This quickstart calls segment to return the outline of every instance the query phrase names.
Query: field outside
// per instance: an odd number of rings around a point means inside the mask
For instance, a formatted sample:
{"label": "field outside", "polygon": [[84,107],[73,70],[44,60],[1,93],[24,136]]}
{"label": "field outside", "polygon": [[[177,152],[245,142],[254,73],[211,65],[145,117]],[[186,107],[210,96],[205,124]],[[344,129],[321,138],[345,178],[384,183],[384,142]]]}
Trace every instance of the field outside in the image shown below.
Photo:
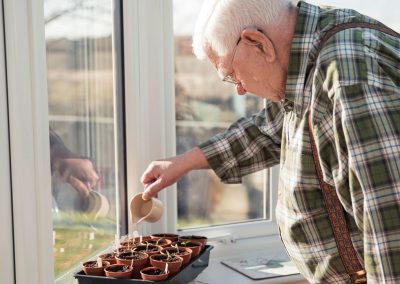
{"label": "field outside", "polygon": [[55,241],[53,249],[55,268],[55,277],[56,279],[69,272],[73,269],[77,270],[80,266],[81,262],[92,258],[112,245],[114,239],[115,227],[116,221],[108,218],[95,218],[86,214],[78,213],[60,213],[60,215],[54,222],[54,234]]}

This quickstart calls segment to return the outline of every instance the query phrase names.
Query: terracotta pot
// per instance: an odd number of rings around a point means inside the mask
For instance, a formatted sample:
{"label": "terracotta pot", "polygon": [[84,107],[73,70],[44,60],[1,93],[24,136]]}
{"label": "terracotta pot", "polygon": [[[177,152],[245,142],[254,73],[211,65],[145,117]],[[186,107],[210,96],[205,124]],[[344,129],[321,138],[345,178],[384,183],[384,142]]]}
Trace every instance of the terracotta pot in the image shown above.
{"label": "terracotta pot", "polygon": [[190,241],[179,241],[172,244],[172,246],[176,247],[176,246],[180,247],[189,248],[192,250],[191,260],[192,259],[196,257],[200,254],[202,248],[202,244],[200,242]]}
{"label": "terracotta pot", "polygon": [[113,252],[114,253],[117,255],[118,254],[126,252],[130,252],[133,248],[133,247],[124,246],[120,246],[120,247],[117,248],[119,249],[114,249]]}
{"label": "terracotta pot", "polygon": [[[129,265],[117,264],[113,264],[115,265],[111,265],[104,269],[105,274],[108,278],[109,277],[120,279],[128,279],[132,278],[133,274],[133,270]],[[112,271],[119,269],[117,268],[126,270],[124,271]]]}
{"label": "terracotta pot", "polygon": [[149,256],[156,254],[160,254],[160,252],[163,248],[163,247],[150,244],[148,245],[137,245],[135,249],[135,252],[143,252],[147,254]]}
{"label": "terracotta pot", "polygon": [[[139,252],[143,252],[147,254],[150,258],[151,255],[157,254],[161,254],[160,253],[163,248],[160,246],[158,246],[150,244],[148,245],[137,245],[135,249],[135,251]],[[150,261],[149,257],[146,263],[146,266],[149,266],[150,262]]]}
{"label": "terracotta pot", "polygon": [[181,268],[183,260],[181,257],[177,256],[173,256],[174,260],[172,261],[167,261],[168,257],[167,255],[163,254],[155,254],[157,255],[152,255],[150,258],[150,262],[151,266],[161,268],[159,269],[165,270],[166,263],[168,263],[168,271],[169,271],[171,275],[178,273]]}
{"label": "terracotta pot", "polygon": [[146,243],[144,242],[152,239],[151,236],[142,236],[142,243],[140,243],[140,237],[132,238],[128,239],[130,240],[123,241],[119,244],[122,246],[127,246],[129,245],[131,247],[136,245]]}
{"label": "terracotta pot", "polygon": [[150,240],[145,241],[146,245],[148,243],[159,246],[164,247],[162,248],[169,247],[171,245],[172,241],[168,239],[166,239],[160,238],[156,239],[155,238]]}
{"label": "terracotta pot", "polygon": [[175,234],[161,233],[159,234],[155,234],[151,235],[152,240],[153,239],[157,239],[161,238],[171,240],[169,241],[174,242],[178,241],[179,235]]}
{"label": "terracotta pot", "polygon": [[[146,267],[140,271],[141,276],[143,280],[158,281],[162,281],[168,279],[169,275],[169,271],[166,273],[159,268],[157,267]],[[151,271],[158,271],[156,270],[161,270],[162,272],[162,274],[151,274]]]}
{"label": "terracotta pot", "polygon": [[111,264],[116,264],[115,253],[113,252],[111,253],[107,253],[99,255],[99,259],[100,258],[104,261],[106,261],[110,263]]}
{"label": "terracotta pot", "polygon": [[83,269],[83,270],[87,275],[102,276],[104,275],[104,268],[109,266],[110,264],[110,263],[106,261],[102,261],[102,267],[98,267],[97,265],[97,261],[95,260],[91,261],[89,261],[82,263]]}
{"label": "terracotta pot", "polygon": [[163,254],[167,254],[166,250],[167,251],[168,251],[170,255],[176,255],[182,258],[183,260],[182,266],[183,265],[187,265],[190,261],[192,253],[192,251],[190,248],[178,247],[178,249],[174,247],[168,247],[161,250],[162,255]]}
{"label": "terracotta pot", "polygon": [[189,241],[200,242],[202,245],[202,251],[205,247],[205,246],[207,243],[208,238],[204,236],[192,235],[184,235],[179,237],[179,241]]}
{"label": "terracotta pot", "polygon": [[[140,278],[140,270],[143,269],[146,265],[148,261],[149,256],[146,253],[133,251],[134,252],[127,252],[120,254],[116,256],[117,264],[122,264],[129,265],[129,267],[132,263],[133,269],[133,277],[136,278]],[[133,263],[132,261],[133,258]]]}

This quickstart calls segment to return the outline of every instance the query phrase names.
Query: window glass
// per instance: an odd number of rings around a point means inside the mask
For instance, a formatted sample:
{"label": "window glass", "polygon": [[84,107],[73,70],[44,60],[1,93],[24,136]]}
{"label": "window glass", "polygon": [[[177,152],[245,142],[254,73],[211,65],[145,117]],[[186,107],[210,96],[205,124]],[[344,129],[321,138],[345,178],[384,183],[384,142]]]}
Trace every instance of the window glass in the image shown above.
{"label": "window glass", "polygon": [[[175,69],[176,109],[176,129],[177,153],[179,154],[195,146],[216,134],[223,131],[233,122],[243,116],[249,116],[259,111],[263,106],[263,101],[252,95],[237,96],[232,84],[221,82],[210,62],[197,60],[192,52],[191,43],[195,22],[203,0],[190,1],[174,0],[173,4],[174,14]],[[219,179],[211,170],[207,171],[202,170],[189,173],[178,182],[178,225],[180,229],[264,219],[269,219],[269,193],[266,173],[262,171],[248,176],[244,178],[242,184],[234,185],[222,184]]]}
{"label": "window glass", "polygon": [[[247,116],[262,108],[262,102],[253,96],[238,97],[232,87],[227,84],[221,83],[217,75],[208,61],[200,62],[193,55],[191,45],[191,38],[198,13],[204,0],[174,0],[175,69],[176,103],[176,128],[177,154],[181,153],[197,145],[213,135],[222,131],[232,122],[242,116]],[[180,228],[186,228],[246,221],[263,218],[269,219],[269,193],[265,174],[258,173],[245,177],[241,185],[223,185],[211,171],[197,171],[189,174],[178,183],[178,220]],[[383,1],[389,5],[376,5],[376,1],[368,0],[347,1],[343,0],[310,0],[310,3],[318,5],[329,5],[341,8],[350,8],[380,20],[393,29],[400,30],[397,9],[393,9],[394,1]]]}
{"label": "window glass", "polygon": [[50,132],[53,206],[54,270],[56,283],[73,283],[70,271],[76,271],[81,262],[90,258],[110,245],[118,231],[120,222],[119,193],[124,184],[120,182],[120,173],[125,171],[120,165],[119,155],[123,150],[123,142],[119,141],[121,125],[120,115],[122,111],[120,107],[121,96],[116,93],[117,85],[115,79],[116,67],[114,47],[115,46],[113,0],[72,0],[64,1],[48,0],[44,2],[48,77],[49,119]]}

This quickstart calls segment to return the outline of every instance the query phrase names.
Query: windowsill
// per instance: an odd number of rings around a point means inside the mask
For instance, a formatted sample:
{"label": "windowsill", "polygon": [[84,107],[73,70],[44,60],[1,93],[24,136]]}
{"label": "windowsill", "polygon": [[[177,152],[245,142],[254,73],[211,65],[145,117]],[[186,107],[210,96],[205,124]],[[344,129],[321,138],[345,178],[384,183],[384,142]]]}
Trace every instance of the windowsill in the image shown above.
{"label": "windowsill", "polygon": [[283,244],[278,236],[273,236],[253,239],[239,240],[237,242],[228,244],[216,242],[214,243],[210,242],[214,247],[210,255],[210,262],[208,267],[199,275],[194,283],[199,284],[209,284],[207,283],[218,284],[234,283],[247,284],[253,283],[262,284],[283,283],[304,284],[308,283],[300,274],[285,276],[274,278],[259,280],[253,280],[238,272],[222,264],[221,261],[233,258],[244,258],[259,255],[277,254],[278,253],[286,254]]}

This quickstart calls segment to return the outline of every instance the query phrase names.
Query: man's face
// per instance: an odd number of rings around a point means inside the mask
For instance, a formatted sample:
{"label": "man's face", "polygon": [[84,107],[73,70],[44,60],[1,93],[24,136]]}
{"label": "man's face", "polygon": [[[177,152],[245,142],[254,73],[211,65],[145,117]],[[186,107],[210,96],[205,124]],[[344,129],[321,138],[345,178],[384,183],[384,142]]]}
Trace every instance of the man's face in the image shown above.
{"label": "man's face", "polygon": [[[282,72],[278,60],[271,60],[269,48],[273,48],[273,45],[270,46],[263,44],[262,40],[258,41],[244,37],[242,32],[242,36],[234,49],[226,55],[222,57],[218,57],[209,49],[207,53],[210,60],[219,73],[221,78],[228,78],[228,81],[234,83],[237,91],[238,95],[243,95],[247,92],[252,93],[259,97],[269,99],[273,101],[280,101],[284,96],[284,83],[286,75]],[[260,37],[265,36],[261,33]]]}

